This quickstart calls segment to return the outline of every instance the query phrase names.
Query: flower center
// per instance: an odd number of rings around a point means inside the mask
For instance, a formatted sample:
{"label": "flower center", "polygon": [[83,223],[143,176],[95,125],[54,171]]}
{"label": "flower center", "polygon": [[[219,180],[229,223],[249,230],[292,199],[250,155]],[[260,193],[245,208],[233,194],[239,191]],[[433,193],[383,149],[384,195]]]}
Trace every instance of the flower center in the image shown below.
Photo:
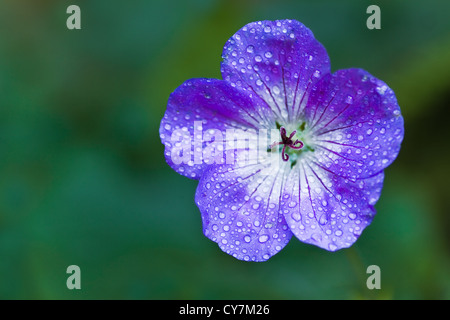
{"label": "flower center", "polygon": [[304,144],[303,142],[297,139],[294,142],[292,138],[293,138],[297,131],[295,130],[288,136],[285,128],[281,126],[280,130],[281,140],[283,141],[275,142],[270,146],[271,150],[274,147],[278,145],[283,145],[282,153],[282,157],[283,161],[287,161],[289,160],[289,156],[286,152],[287,147],[291,149],[298,150],[299,150],[303,148]]}

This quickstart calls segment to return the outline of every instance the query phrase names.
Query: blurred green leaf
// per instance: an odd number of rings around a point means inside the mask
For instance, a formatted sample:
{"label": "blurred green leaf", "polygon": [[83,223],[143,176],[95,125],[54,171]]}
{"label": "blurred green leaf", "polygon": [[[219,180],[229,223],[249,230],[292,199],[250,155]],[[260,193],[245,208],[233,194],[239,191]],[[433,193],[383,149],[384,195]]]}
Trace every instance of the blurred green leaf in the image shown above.
{"label": "blurred green leaf", "polygon": [[[450,253],[448,188],[450,153],[447,147],[450,136],[446,121],[449,112],[450,26],[448,1],[314,1],[187,1],[139,0],[132,3],[104,1],[79,2],[82,12],[82,31],[69,31],[65,26],[67,1],[5,1],[0,4],[0,219],[0,298],[13,299],[412,299],[450,299]],[[388,83],[395,91],[405,119],[406,135],[399,158],[386,172],[385,184],[373,224],[367,228],[353,248],[330,253],[293,239],[285,249],[265,263],[248,263],[236,260],[221,251],[217,245],[203,236],[200,213],[194,203],[196,182],[175,174],[165,163],[158,130],[170,93],[187,79],[198,77],[220,78],[220,57],[224,43],[241,27],[252,20],[297,18],[310,28],[329,53],[333,70],[352,67],[363,68]],[[366,267],[372,264],[380,265],[382,275],[382,289],[373,293],[365,287]],[[82,275],[82,291],[71,291],[66,288],[66,267],[72,264],[80,265]],[[382,30],[366,29],[366,7],[378,3],[382,12]]]}

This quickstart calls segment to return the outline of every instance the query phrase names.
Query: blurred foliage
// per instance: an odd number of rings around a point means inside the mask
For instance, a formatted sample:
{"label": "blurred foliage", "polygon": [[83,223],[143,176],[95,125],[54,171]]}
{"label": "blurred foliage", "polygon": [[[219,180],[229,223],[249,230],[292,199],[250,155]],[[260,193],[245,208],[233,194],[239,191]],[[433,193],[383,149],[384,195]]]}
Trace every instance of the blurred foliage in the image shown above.
{"label": "blurred foliage", "polygon": [[[446,1],[299,1],[139,0],[131,2],[98,0],[88,1],[23,1],[1,0],[0,9],[0,298],[7,299],[408,299],[450,299],[450,258],[449,145],[450,133],[446,119],[450,102],[450,3]],[[328,50],[333,70],[359,66],[387,82],[396,92],[405,119],[406,135],[399,158],[386,172],[385,186],[377,207],[378,215],[353,248],[332,253],[293,240],[284,250],[265,263],[244,263],[226,255],[212,242],[202,235],[200,214],[194,203],[195,181],[179,176],[165,164],[158,129],[169,94],[186,79],[198,77],[220,77],[219,66],[223,43],[248,21],[295,18],[307,25]],[[382,275],[382,290],[371,291],[365,287],[366,267],[372,264],[380,265]],[[79,4],[82,14],[82,30],[69,31],[66,27],[66,8],[71,4]],[[80,265],[83,289],[71,291],[66,288],[66,267],[72,264]],[[366,9],[372,3],[381,7],[382,30],[368,30]]]}

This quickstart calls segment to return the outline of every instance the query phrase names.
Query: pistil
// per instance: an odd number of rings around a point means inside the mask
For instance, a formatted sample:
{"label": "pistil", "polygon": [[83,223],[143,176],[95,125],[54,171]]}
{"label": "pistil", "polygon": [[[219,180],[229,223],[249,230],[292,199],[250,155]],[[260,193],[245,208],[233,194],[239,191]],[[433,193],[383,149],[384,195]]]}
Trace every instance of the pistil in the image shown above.
{"label": "pistil", "polygon": [[297,131],[295,130],[288,136],[285,128],[281,126],[280,130],[281,140],[283,141],[278,142],[274,142],[270,147],[271,149],[276,146],[279,145],[283,145],[282,153],[282,157],[283,161],[287,161],[289,160],[289,156],[286,152],[286,148],[288,147],[292,149],[297,150],[301,149],[304,145],[303,142],[297,139],[294,142],[292,138],[293,138]]}

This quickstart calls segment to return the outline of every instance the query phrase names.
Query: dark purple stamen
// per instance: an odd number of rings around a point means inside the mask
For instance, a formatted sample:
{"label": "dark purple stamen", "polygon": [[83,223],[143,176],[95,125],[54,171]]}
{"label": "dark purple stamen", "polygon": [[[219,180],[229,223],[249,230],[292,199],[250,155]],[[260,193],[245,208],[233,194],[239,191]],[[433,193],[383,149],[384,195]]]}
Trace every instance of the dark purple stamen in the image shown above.
{"label": "dark purple stamen", "polygon": [[276,146],[279,145],[283,145],[282,153],[282,157],[283,161],[287,161],[289,160],[289,156],[286,152],[285,154],[286,147],[288,147],[297,150],[301,149],[304,145],[300,140],[296,139],[295,142],[291,138],[296,134],[296,130],[295,130],[291,133],[289,137],[286,134],[286,130],[283,126],[282,128],[281,126],[280,131],[282,141],[278,142],[274,142],[270,147],[271,149]]}

